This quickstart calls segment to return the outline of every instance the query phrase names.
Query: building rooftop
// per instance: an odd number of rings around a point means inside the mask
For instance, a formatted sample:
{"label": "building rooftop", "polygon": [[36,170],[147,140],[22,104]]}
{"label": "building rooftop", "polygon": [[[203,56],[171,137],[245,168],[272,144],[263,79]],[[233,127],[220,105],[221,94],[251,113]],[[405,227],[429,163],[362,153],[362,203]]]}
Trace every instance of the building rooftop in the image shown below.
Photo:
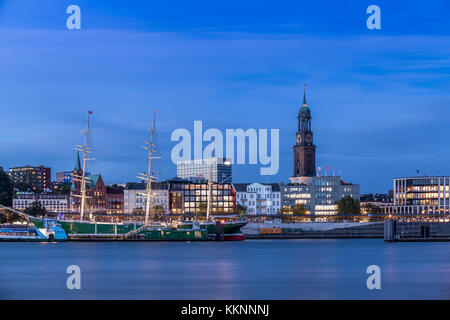
{"label": "building rooftop", "polygon": [[393,198],[388,194],[372,193],[374,194],[361,194],[360,197],[360,201],[363,202],[392,202],[393,200]]}
{"label": "building rooftop", "polygon": [[[128,190],[145,190],[146,188],[146,183],[142,183],[130,182],[126,184],[125,189]],[[167,190],[169,187],[169,183],[167,182],[152,182],[152,189],[159,190]]]}
{"label": "building rooftop", "polygon": [[10,168],[10,170],[21,170],[30,169],[30,170],[44,168],[48,169],[47,168],[49,167],[42,166],[44,165],[36,166],[24,165],[26,166],[19,166]]}
{"label": "building rooftop", "polygon": [[210,164],[212,161],[212,164],[218,164],[231,165],[231,159],[223,157],[214,157],[210,158],[199,159],[187,160],[181,160],[177,162],[177,165],[185,164],[189,165],[198,164]]}
{"label": "building rooftop", "polygon": [[413,176],[399,177],[393,178],[396,179],[422,179],[439,178],[450,178],[450,176],[433,176],[424,175],[420,176]]}
{"label": "building rooftop", "polygon": [[339,176],[315,176],[313,177],[294,177],[290,178],[290,182],[284,185],[290,186],[288,185],[303,185],[307,186],[313,184],[313,180],[338,180],[340,185],[357,186],[359,185],[348,182],[346,182]]}
{"label": "building rooftop", "polygon": [[[247,186],[254,183],[233,183],[234,189],[235,187],[236,192],[247,192]],[[273,192],[279,192],[281,191],[280,186],[278,183],[260,183],[258,184],[269,186],[271,186]],[[258,183],[257,181],[256,183]]]}
{"label": "building rooftop", "polygon": [[106,187],[107,194],[119,194],[119,195],[124,193],[124,188],[120,187],[117,187],[107,186]]}

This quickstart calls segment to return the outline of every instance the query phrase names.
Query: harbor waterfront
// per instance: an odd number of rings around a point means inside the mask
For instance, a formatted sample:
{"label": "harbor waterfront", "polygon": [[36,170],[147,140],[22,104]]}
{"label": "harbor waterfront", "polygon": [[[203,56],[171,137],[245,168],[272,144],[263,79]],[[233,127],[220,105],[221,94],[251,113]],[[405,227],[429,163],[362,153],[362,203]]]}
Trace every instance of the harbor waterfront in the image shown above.
{"label": "harbor waterfront", "polygon": [[[450,247],[446,242],[426,243],[388,243],[380,239],[335,240],[247,240],[243,242],[140,242],[128,243],[122,242],[0,243],[0,299],[245,299],[249,297],[256,299],[450,299],[450,279],[447,275],[450,268]],[[366,284],[368,276],[365,269],[370,265],[379,265],[381,269],[381,290],[368,290]],[[66,268],[71,265],[78,265],[81,270],[81,290],[68,290]]]}
{"label": "harbor waterfront", "polygon": [[[450,0],[365,2],[357,1],[220,1],[64,1],[0,0],[0,115],[0,300],[5,306],[2,310],[25,312],[24,303],[47,314],[79,315],[85,304],[104,318],[116,318],[119,312],[141,310],[151,317],[162,313],[163,320],[216,319],[277,319],[296,320],[309,314],[337,316],[397,316],[379,304],[384,301],[404,318],[419,308],[418,300],[450,300],[450,146],[450,24],[446,13],[450,11]],[[411,300],[411,308],[403,301],[393,308],[391,300]]]}

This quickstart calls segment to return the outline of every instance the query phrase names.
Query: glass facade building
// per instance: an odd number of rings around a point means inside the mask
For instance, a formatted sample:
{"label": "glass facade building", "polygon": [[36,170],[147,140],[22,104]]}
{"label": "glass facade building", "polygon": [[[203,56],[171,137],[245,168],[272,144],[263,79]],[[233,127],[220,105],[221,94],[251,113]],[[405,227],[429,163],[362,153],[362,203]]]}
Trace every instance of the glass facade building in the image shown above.
{"label": "glass facade building", "polygon": [[183,179],[212,179],[210,180],[215,183],[219,183],[226,182],[230,184],[232,175],[232,165],[230,160],[225,158],[219,158],[213,157],[213,158],[179,161],[177,164],[177,177]]}
{"label": "glass facade building", "polygon": [[427,215],[450,214],[450,177],[425,177],[419,177],[397,178],[393,180],[394,202],[392,206],[385,208],[385,213],[393,215]]}
{"label": "glass facade building", "polygon": [[[186,213],[206,213],[208,198],[208,184],[206,180],[193,180],[177,179],[169,181],[170,186],[169,201],[170,211],[175,214]],[[233,210],[236,204],[236,194],[231,183],[213,183],[211,189],[211,214],[225,214],[233,212]]]}

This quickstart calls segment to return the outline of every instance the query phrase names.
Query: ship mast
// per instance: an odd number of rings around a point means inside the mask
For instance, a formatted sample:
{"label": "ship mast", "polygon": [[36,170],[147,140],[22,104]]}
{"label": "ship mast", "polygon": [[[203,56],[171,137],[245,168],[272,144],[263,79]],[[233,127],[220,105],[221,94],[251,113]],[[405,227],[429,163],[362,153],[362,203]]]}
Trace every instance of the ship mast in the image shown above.
{"label": "ship mast", "polygon": [[85,130],[80,130],[84,135],[84,141],[83,145],[76,145],[74,150],[80,151],[84,154],[82,158],[83,162],[82,171],[82,176],[77,175],[73,175],[73,179],[76,181],[81,182],[80,193],[79,197],[81,197],[80,216],[80,220],[83,220],[84,212],[85,212],[86,200],[87,196],[86,195],[86,181],[89,180],[86,176],[86,161],[91,160],[95,160],[92,158],[88,158],[88,155],[92,153],[92,148],[88,147],[88,135],[92,133],[89,130],[89,116],[93,113],[89,110],[87,117]]}
{"label": "ship mast", "polygon": [[212,175],[213,163],[213,159],[212,155],[213,155],[214,142],[214,138],[212,138],[211,150],[210,157],[210,167],[208,181],[208,190],[207,207],[206,220],[209,221],[210,219],[211,202],[212,192]]}
{"label": "ship mast", "polygon": [[151,198],[152,182],[156,182],[156,177],[151,175],[152,164],[152,160],[160,157],[152,155],[157,152],[156,147],[154,143],[156,127],[155,129],[155,124],[156,110],[153,116],[152,127],[150,130],[150,141],[144,141],[144,149],[148,150],[148,169],[147,173],[138,173],[138,178],[142,180],[146,181],[146,194],[145,192],[146,200],[145,223],[146,226],[149,221],[150,212],[151,208]]}

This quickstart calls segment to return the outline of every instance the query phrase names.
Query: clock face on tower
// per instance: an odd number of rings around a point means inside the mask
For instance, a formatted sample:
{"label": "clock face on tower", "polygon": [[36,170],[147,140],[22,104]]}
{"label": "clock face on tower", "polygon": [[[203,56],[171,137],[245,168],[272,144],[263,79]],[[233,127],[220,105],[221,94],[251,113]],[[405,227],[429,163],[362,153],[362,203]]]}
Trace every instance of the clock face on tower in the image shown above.
{"label": "clock face on tower", "polygon": [[301,142],[301,135],[298,134],[296,138],[297,145],[298,144],[302,143]]}
{"label": "clock face on tower", "polygon": [[308,143],[312,143],[312,137],[309,133],[306,137],[306,142]]}

